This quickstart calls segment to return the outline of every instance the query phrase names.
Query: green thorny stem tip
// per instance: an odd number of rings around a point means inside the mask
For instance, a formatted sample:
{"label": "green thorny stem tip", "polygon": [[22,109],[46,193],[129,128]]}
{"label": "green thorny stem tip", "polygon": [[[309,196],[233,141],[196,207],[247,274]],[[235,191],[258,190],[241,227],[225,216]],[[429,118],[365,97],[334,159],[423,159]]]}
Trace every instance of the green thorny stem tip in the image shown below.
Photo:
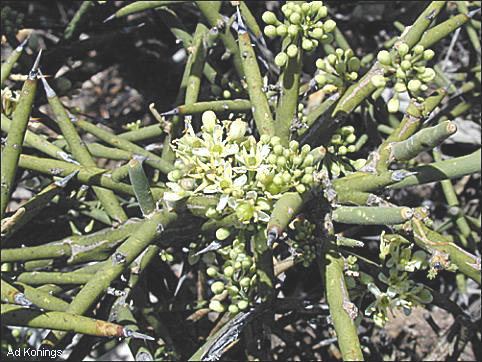
{"label": "green thorny stem tip", "polygon": [[153,198],[148,179],[144,171],[142,166],[143,158],[136,157],[129,162],[129,168],[128,166],[129,177],[134,190],[135,195],[144,216],[151,214],[156,208],[155,202]]}
{"label": "green thorny stem tip", "polygon": [[[49,85],[42,73],[39,71],[45,91],[49,104],[54,114],[55,119],[61,130],[62,134],[67,142],[74,157],[83,167],[96,167],[96,163],[90,154],[86,146],[80,137],[75,128],[69,115],[54,91]],[[116,197],[113,191],[94,186],[93,189],[97,197],[110,217],[117,222],[123,222],[127,220],[127,216]]]}
{"label": "green thorny stem tip", "polygon": [[152,337],[127,329],[120,325],[95,319],[77,315],[65,312],[53,311],[42,312],[42,311],[15,305],[1,304],[1,312],[2,322],[7,325],[16,326],[21,326],[33,328],[44,328],[90,335],[102,337],[127,337],[142,338],[148,340],[155,340]]}
{"label": "green thorny stem tip", "polygon": [[12,121],[15,126],[10,132],[7,137],[6,143],[1,155],[1,161],[2,167],[0,185],[1,192],[0,193],[0,217],[2,220],[12,191],[19,160],[25,135],[30,117],[31,111],[37,88],[37,80],[38,67],[42,51],[40,51],[29,74],[27,79],[24,83],[21,92],[19,101],[13,114]]}
{"label": "green thorny stem tip", "polygon": [[9,76],[15,64],[23,53],[23,50],[29,39],[29,37],[28,37],[12,51],[6,59],[1,65],[1,77],[0,86],[3,86],[5,81]]}

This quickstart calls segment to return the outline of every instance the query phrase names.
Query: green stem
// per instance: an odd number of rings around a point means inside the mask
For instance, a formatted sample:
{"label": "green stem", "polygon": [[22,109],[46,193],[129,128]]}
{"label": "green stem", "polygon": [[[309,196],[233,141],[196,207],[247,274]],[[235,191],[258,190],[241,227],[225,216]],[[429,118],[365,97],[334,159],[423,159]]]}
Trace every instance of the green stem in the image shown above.
{"label": "green stem", "polygon": [[137,159],[132,159],[129,163],[128,170],[131,183],[138,202],[142,212],[145,217],[150,214],[156,209],[156,205],[152,195],[150,187],[149,182],[145,173],[142,166],[142,162]]}
{"label": "green stem", "polygon": [[281,74],[278,82],[281,87],[279,100],[276,109],[276,123],[275,134],[281,138],[281,143],[285,145],[289,143],[290,135],[291,125],[297,111],[302,63],[303,52],[301,46],[298,46],[298,52],[296,56],[289,59]]}
{"label": "green stem", "polygon": [[176,0],[166,0],[162,1],[136,1],[123,7],[118,10],[110,17],[106,20],[110,20],[110,18],[119,18],[127,16],[136,13],[151,9],[159,8],[159,7],[178,4],[186,3],[188,1]]}
{"label": "green stem", "polygon": [[[67,312],[77,314],[85,314],[104,293],[114,280],[118,278],[122,273],[162,231],[166,227],[176,219],[176,215],[160,211],[151,215],[150,218],[143,221],[141,226],[132,233],[126,241],[122,243],[112,255],[112,260],[97,272],[81,290],[72,301]],[[46,338],[43,343],[53,345],[57,344],[66,334],[51,332]]]}
{"label": "green stem", "polygon": [[466,23],[470,20],[469,16],[465,14],[458,14],[439,24],[427,30],[423,35],[418,44],[424,46],[425,49],[429,48],[436,43]]}
{"label": "green stem", "polygon": [[220,2],[216,1],[196,1],[196,3],[204,17],[207,19],[211,27],[216,27],[219,29],[224,29],[220,36],[220,37],[224,44],[226,49],[233,57],[233,62],[234,66],[237,71],[240,78],[243,78],[244,76],[243,66],[238,47],[235,40],[230,31],[230,29],[224,21],[223,18],[219,12],[219,6]]}
{"label": "green stem", "polygon": [[[82,183],[90,185],[94,185],[120,192],[121,193],[135,196],[133,189],[130,185],[114,181],[106,171],[107,170],[91,167],[82,167],[65,162],[56,160],[31,156],[22,154],[20,158],[19,163],[19,167],[40,172],[41,173],[54,176],[62,176],[64,177],[76,172],[76,179]],[[163,196],[163,189],[157,188],[153,188],[152,191],[156,200]]]}
{"label": "green stem", "polygon": [[27,39],[23,42],[12,51],[1,65],[1,69],[0,86],[4,86],[4,83],[9,76],[14,66],[22,54]]}
{"label": "green stem", "polygon": [[480,286],[481,280],[481,276],[480,272],[481,268],[480,260],[481,259],[469,253],[455,244],[448,238],[436,232],[431,230],[423,224],[423,222],[414,218],[412,221],[412,225],[414,238],[417,245],[431,253],[437,251],[448,256],[450,262],[456,265],[461,272],[478,283]]}
{"label": "green stem", "polygon": [[91,8],[94,7],[95,3],[94,1],[83,1],[81,5],[70,22],[67,26],[64,32],[64,39],[68,40],[73,36],[82,20]]}
{"label": "green stem", "polygon": [[2,324],[13,326],[20,326],[32,328],[52,329],[62,331],[78,333],[103,337],[125,337],[124,328],[120,325],[64,312],[53,311],[45,312],[13,305],[5,304],[1,304],[1,312]]}
{"label": "green stem", "polygon": [[28,78],[24,83],[21,92],[19,101],[13,114],[12,121],[13,128],[9,133],[5,145],[1,154],[1,159],[0,196],[0,217],[2,220],[11,194],[13,190],[16,173],[24,139],[30,117],[30,115],[37,88],[37,68],[41,53],[39,53],[34,65],[29,74]]}
{"label": "green stem", "polygon": [[91,274],[84,273],[62,272],[39,272],[36,271],[32,272],[26,272],[19,274],[15,281],[31,285],[37,285],[48,284],[50,283],[59,285],[74,284],[86,284],[92,278]]}
{"label": "green stem", "polygon": [[247,88],[252,107],[253,118],[254,118],[258,132],[262,135],[265,134],[272,136],[276,134],[273,119],[267,98],[266,93],[263,89],[263,83],[255,52],[254,52],[248,32],[247,32],[240,14],[238,12],[238,33],[239,51],[241,55],[241,59],[247,84]]}
{"label": "green stem", "polygon": [[[72,153],[75,158],[82,166],[89,167],[96,167],[96,164],[76,130],[67,112],[54,91],[48,84],[43,76],[42,80],[48,101],[54,114],[55,119],[61,130],[62,134],[67,142]],[[127,220],[127,216],[121,206],[112,190],[108,190],[94,186],[93,189],[97,197],[110,217],[118,222],[123,222]]]}
{"label": "green stem", "polygon": [[456,124],[448,120],[433,127],[429,127],[421,130],[406,140],[405,141],[397,142],[391,144],[391,158],[398,161],[406,161],[415,157],[420,153],[432,149],[440,144],[449,137],[454,134],[457,130]]}
{"label": "green stem", "polygon": [[334,222],[363,225],[392,225],[401,224],[410,219],[413,215],[413,209],[406,207],[376,207],[356,206],[352,207],[346,206],[340,206],[333,210],[332,217]]}
{"label": "green stem", "polygon": [[347,287],[345,281],[343,272],[344,268],[344,261],[342,256],[335,250],[331,250],[325,253],[324,268],[323,274],[325,282],[326,296],[329,307],[330,313],[336,333],[340,350],[344,361],[363,361],[363,356],[357,332],[357,328],[354,320],[358,313],[356,306],[350,301]]}
{"label": "green stem", "polygon": [[75,121],[75,125],[88,132],[105,142],[113,146],[126,151],[130,151],[142,156],[146,157],[146,163],[155,168],[165,173],[167,173],[173,170],[173,165],[167,162],[160,157],[131,142],[121,138],[115,135],[110,132],[92,124],[84,120],[79,119]]}

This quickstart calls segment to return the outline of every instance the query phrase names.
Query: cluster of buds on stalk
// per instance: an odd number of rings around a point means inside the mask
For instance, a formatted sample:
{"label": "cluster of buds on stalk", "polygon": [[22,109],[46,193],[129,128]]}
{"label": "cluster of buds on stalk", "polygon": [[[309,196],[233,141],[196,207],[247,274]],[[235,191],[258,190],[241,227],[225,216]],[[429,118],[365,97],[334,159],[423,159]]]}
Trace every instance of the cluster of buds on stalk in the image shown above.
{"label": "cluster of buds on stalk", "polygon": [[1,90],[1,105],[2,113],[9,117],[12,115],[15,109],[20,97],[20,92],[16,91],[11,91],[10,88],[6,87],[5,88]]}
{"label": "cluster of buds on stalk", "polygon": [[257,282],[256,267],[254,257],[247,253],[244,237],[241,233],[231,244],[217,251],[217,252],[224,260],[223,264],[219,267],[214,264],[210,265],[206,270],[207,275],[213,279],[210,288],[213,294],[209,304],[210,309],[217,312],[223,312],[227,309],[230,313],[234,315],[247,309],[254,294],[254,288]]}
{"label": "cluster of buds on stalk", "polygon": [[357,142],[357,138],[354,127],[350,125],[339,128],[333,135],[327,147],[328,154],[323,161],[323,168],[330,173],[333,177],[337,177],[341,175],[345,175],[349,173],[361,169],[366,163],[366,159],[362,159],[362,158],[354,160],[349,158],[349,154],[357,152],[357,148],[355,144]]}
{"label": "cluster of buds on stalk", "polygon": [[275,62],[278,67],[283,67],[287,62],[289,58],[297,57],[300,45],[304,51],[309,52],[313,50],[321,43],[329,43],[333,41],[333,37],[332,33],[336,26],[336,22],[330,19],[322,21],[328,14],[328,9],[324,6],[322,1],[313,1],[300,4],[293,2],[288,2],[282,6],[281,10],[285,18],[284,22],[279,21],[273,12],[267,11],[263,14],[262,19],[267,25],[264,29],[265,35],[270,38],[274,38],[278,36],[288,40],[284,43],[283,50],[275,58]]}
{"label": "cluster of buds on stalk", "polygon": [[387,103],[388,110],[391,114],[398,112],[400,106],[399,95],[406,92],[412,97],[419,101],[423,101],[422,93],[428,90],[428,85],[435,77],[435,72],[432,68],[427,67],[427,63],[436,55],[432,49],[426,49],[421,45],[416,45],[410,50],[409,46],[405,43],[400,43],[397,48],[397,54],[392,54],[386,50],[380,51],[377,56],[379,62],[385,70],[385,75],[376,75],[372,77],[371,82],[379,89],[371,96],[375,98],[379,97],[389,80],[392,83],[395,94]]}
{"label": "cluster of buds on stalk", "polygon": [[324,92],[328,93],[332,93],[342,88],[346,88],[345,84],[351,82],[358,80],[358,71],[360,70],[361,62],[359,58],[355,56],[353,51],[350,49],[344,50],[338,47],[334,52],[328,55],[324,58],[317,59],[316,66],[319,70],[318,74],[315,76],[315,80],[318,86],[321,87]]}
{"label": "cluster of buds on stalk", "polygon": [[304,267],[309,267],[316,257],[316,245],[314,233],[317,226],[306,219],[298,217],[290,223],[289,228],[293,233],[287,241],[291,254],[295,256],[295,261],[300,261]]}

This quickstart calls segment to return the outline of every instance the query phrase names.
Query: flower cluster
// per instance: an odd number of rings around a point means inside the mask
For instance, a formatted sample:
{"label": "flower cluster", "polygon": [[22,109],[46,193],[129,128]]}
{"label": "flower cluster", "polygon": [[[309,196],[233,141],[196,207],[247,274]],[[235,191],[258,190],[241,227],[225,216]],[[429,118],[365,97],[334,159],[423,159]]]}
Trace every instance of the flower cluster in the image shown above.
{"label": "flower cluster", "polygon": [[289,58],[293,58],[297,56],[299,49],[299,45],[305,51],[309,52],[316,48],[320,42],[329,43],[334,39],[332,33],[337,24],[331,19],[321,21],[328,16],[328,11],[321,1],[313,1],[300,4],[293,2],[288,2],[282,6],[281,10],[285,18],[284,22],[279,21],[273,12],[267,11],[262,16],[263,21],[268,25],[264,28],[264,32],[267,37],[272,38],[279,36],[289,40],[285,45],[283,51],[278,54],[275,58],[275,62],[277,66],[282,67],[286,64]]}
{"label": "flower cluster", "polygon": [[353,160],[347,157],[349,154],[357,151],[355,144],[357,140],[357,137],[355,133],[355,128],[352,126],[343,126],[335,132],[331,138],[327,148],[328,153],[323,162],[323,168],[330,172],[333,177],[337,177],[341,175],[345,175],[349,173],[360,169],[366,164],[366,160],[361,158],[359,159]]}
{"label": "flower cluster", "polygon": [[413,97],[420,101],[424,99],[420,96],[428,89],[428,85],[435,77],[435,71],[431,68],[426,66],[428,61],[430,61],[435,55],[434,51],[430,49],[426,49],[421,45],[414,46],[410,52],[409,46],[405,43],[400,43],[397,48],[397,54],[392,54],[385,50],[379,51],[377,58],[385,71],[385,76],[381,75],[375,75],[371,80],[373,84],[379,89],[374,93],[374,97],[380,94],[389,80],[393,83],[393,87],[395,94],[389,101],[387,105],[389,112],[394,113],[398,112],[400,103],[399,100],[399,94],[407,92]]}
{"label": "flower cluster", "polygon": [[295,258],[296,261],[300,260],[304,267],[309,267],[316,257],[316,246],[314,233],[316,225],[308,221],[307,219],[298,217],[290,223],[289,228],[292,233],[287,241],[291,253]]}
{"label": "flower cluster", "polygon": [[227,310],[232,314],[237,314],[240,310],[244,310],[248,308],[252,293],[253,288],[256,284],[256,267],[254,257],[250,255],[246,252],[246,245],[242,232],[230,245],[218,250],[218,253],[223,257],[224,262],[220,268],[214,265],[209,266],[206,271],[207,275],[213,279],[211,286],[211,290],[213,295],[209,304],[210,309],[217,312],[224,312],[226,309],[226,299],[229,303]]}
{"label": "flower cluster", "polygon": [[383,273],[379,273],[378,280],[388,286],[385,292],[382,292],[374,282],[369,281],[367,285],[368,290],[374,295],[375,299],[365,310],[365,314],[369,316],[373,315],[374,322],[378,325],[382,327],[387,320],[388,311],[395,308],[402,309],[406,315],[409,315],[413,307],[422,304],[430,303],[432,299],[430,292],[423,284],[417,283],[409,278],[409,273],[419,270],[427,268],[427,254],[420,250],[412,253],[412,245],[405,239],[398,235],[386,235],[382,234],[380,248],[380,259],[386,260],[385,265],[389,270],[388,276]]}
{"label": "flower cluster", "polygon": [[356,57],[351,49],[344,50],[339,48],[337,48],[334,53],[330,54],[324,58],[317,59],[316,66],[319,70],[319,73],[315,76],[315,80],[319,87],[328,94],[336,91],[344,86],[346,82],[351,82],[358,79],[358,74],[361,64],[360,58]]}
{"label": "flower cluster", "polygon": [[173,147],[177,157],[174,170],[169,173],[167,185],[170,191],[164,193],[164,200],[170,204],[194,194],[213,194],[220,197],[217,207],[208,210],[207,217],[216,218],[235,211],[240,222],[246,224],[250,222],[268,221],[273,199],[277,199],[282,193],[295,190],[301,194],[314,185],[313,175],[318,161],[316,152],[306,145],[300,148],[298,142],[292,140],[287,147],[281,145],[279,137],[271,137],[263,135],[259,142],[252,136],[246,136],[247,123],[239,119],[229,122],[220,122],[212,111],[203,113],[201,137],[196,135],[191,125],[188,123],[185,135],[176,141]]}

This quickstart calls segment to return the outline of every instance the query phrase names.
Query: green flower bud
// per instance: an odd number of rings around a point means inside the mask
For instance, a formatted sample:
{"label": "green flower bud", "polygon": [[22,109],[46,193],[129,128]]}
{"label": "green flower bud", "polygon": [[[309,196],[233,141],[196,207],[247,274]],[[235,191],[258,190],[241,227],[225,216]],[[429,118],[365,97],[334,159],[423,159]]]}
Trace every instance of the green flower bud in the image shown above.
{"label": "green flower bud", "polygon": [[313,38],[318,39],[320,40],[324,34],[324,32],[323,28],[314,28],[310,34]]}
{"label": "green flower bud", "polygon": [[316,67],[319,69],[324,70],[326,69],[324,60],[322,58],[318,58],[315,63]]}
{"label": "green flower bud", "polygon": [[412,65],[410,61],[406,60],[403,60],[400,65],[403,70],[407,70],[411,69]]}
{"label": "green flower bud", "polygon": [[286,165],[287,161],[285,157],[283,156],[281,156],[277,158],[277,163],[276,161],[277,166],[282,167],[284,167]]}
{"label": "green flower bud", "polygon": [[268,163],[273,164],[275,164],[277,159],[276,155],[274,154],[270,154],[267,159]]}
{"label": "green flower bud", "polygon": [[278,156],[283,154],[283,151],[284,149],[282,145],[278,144],[273,147],[273,151],[277,156],[278,154]]}
{"label": "green flower bud", "polygon": [[224,99],[228,99],[231,98],[231,92],[228,90],[224,90],[223,93],[223,97]]}
{"label": "green flower bud", "polygon": [[217,239],[223,241],[221,240],[225,240],[228,236],[229,238],[230,233],[229,229],[225,228],[221,228],[217,229],[215,234]]}
{"label": "green flower bud", "polygon": [[328,33],[332,32],[335,28],[336,26],[336,22],[330,19],[328,19],[325,23],[324,21],[323,27],[324,31]]}
{"label": "green flower bud", "polygon": [[231,278],[234,274],[235,270],[232,266],[226,266],[228,267],[224,268],[223,272],[224,274],[227,278]]}
{"label": "green flower bud", "polygon": [[325,44],[330,43],[332,42],[334,38],[332,34],[324,34],[320,40],[321,40],[321,42]]}
{"label": "green flower bud", "polygon": [[172,182],[176,182],[178,180],[182,177],[182,175],[181,171],[176,169],[168,173],[168,180]]}
{"label": "green flower bud", "polygon": [[317,16],[317,17],[321,18],[325,18],[328,14],[328,10],[326,6],[321,6],[318,11]]}
{"label": "green flower bud", "polygon": [[291,158],[293,152],[288,148],[284,148],[286,149],[283,149],[283,153],[282,153],[285,158],[287,159]]}
{"label": "green flower bud", "polygon": [[308,52],[312,50],[314,46],[313,42],[310,39],[304,38],[302,40],[302,46],[303,50],[308,51]]}
{"label": "green flower bud", "polygon": [[434,79],[436,74],[434,70],[431,68],[426,68],[423,74],[420,76],[421,80],[425,82],[426,83],[430,82]]}
{"label": "green flower bud", "polygon": [[366,160],[361,158],[352,162],[352,166],[357,170],[361,169],[366,164]]}
{"label": "green flower bud", "polygon": [[225,286],[223,282],[221,281],[215,281],[211,286],[211,291],[215,294],[221,294],[224,290]]}
{"label": "green flower bud", "polygon": [[315,80],[316,82],[320,87],[325,85],[327,81],[327,79],[325,75],[321,74],[317,74],[315,77]]}
{"label": "green flower bud", "polygon": [[291,23],[296,25],[300,24],[301,20],[301,16],[300,13],[296,12],[293,12],[289,17],[290,24]]}
{"label": "green flower bud", "polygon": [[296,25],[292,24],[288,26],[288,34],[292,37],[296,37],[298,33],[299,29],[300,28]]}
{"label": "green flower bud", "polygon": [[209,309],[210,309],[216,312],[221,313],[225,311],[225,308],[223,304],[219,301],[215,300],[211,300],[209,304]]}
{"label": "green flower bud", "polygon": [[278,23],[278,20],[276,16],[273,12],[269,11],[265,11],[262,16],[262,19],[265,23],[270,25],[274,25]]}
{"label": "green flower bud", "polygon": [[293,12],[292,7],[290,3],[287,3],[281,7],[281,10],[285,16],[285,17],[289,17],[292,13]]}
{"label": "green flower bud", "polygon": [[406,91],[406,87],[404,83],[398,82],[397,82],[394,87],[394,89],[396,92],[401,93]]}
{"label": "green flower bud", "polygon": [[395,97],[391,99],[390,99],[388,103],[387,104],[388,110],[390,113],[394,113],[398,112],[400,104],[399,99]]}
{"label": "green flower bud", "polygon": [[355,152],[356,150],[356,146],[354,145],[350,145],[347,147],[347,151],[350,153]]}
{"label": "green flower bud", "polygon": [[238,313],[239,312],[239,308],[236,305],[232,304],[228,307],[228,312],[233,315]]}
{"label": "green flower bud", "polygon": [[343,136],[346,136],[354,133],[355,132],[355,128],[353,126],[349,125],[347,126],[345,126],[341,127],[340,131]]}
{"label": "green flower bud", "polygon": [[303,160],[303,157],[299,155],[297,155],[293,157],[292,162],[294,166],[297,166],[301,164]]}
{"label": "green flower bud", "polygon": [[207,132],[211,133],[213,131],[217,121],[217,117],[215,113],[212,111],[207,111],[202,114],[202,120],[203,126],[206,131]]}
{"label": "green flower bud", "polygon": [[354,143],[356,140],[356,136],[355,134],[351,134],[347,136],[345,140],[348,144]]}
{"label": "green flower bud", "polygon": [[276,37],[277,34],[276,27],[272,25],[267,25],[264,29],[264,33],[268,38],[272,38]]}
{"label": "green flower bud", "polygon": [[260,139],[261,143],[268,144],[270,141],[270,136],[266,134],[262,134],[264,135],[261,135]]}
{"label": "green flower bud", "polygon": [[275,184],[273,179],[273,183],[271,184],[267,187],[267,191],[273,195],[278,195],[281,190],[280,186]]}
{"label": "green flower bud", "polygon": [[277,54],[274,60],[274,61],[276,65],[277,66],[281,68],[282,67],[284,67],[288,60],[288,56],[285,52],[281,52]]}
{"label": "green flower bud", "polygon": [[230,140],[239,140],[243,138],[246,132],[248,127],[247,123],[241,120],[237,119],[237,120],[233,121],[230,126],[227,139]]}
{"label": "green flower bud", "polygon": [[280,144],[281,140],[279,136],[272,136],[270,142],[272,146],[274,146],[278,144]]}
{"label": "green flower bud", "polygon": [[242,300],[237,303],[237,307],[241,310],[245,310],[247,309],[249,305],[248,301],[244,300]]}
{"label": "green flower bud", "polygon": [[302,146],[301,150],[301,154],[304,156],[306,156],[311,150],[311,146],[307,144],[306,144]]}
{"label": "green flower bud", "polygon": [[284,172],[286,173],[283,173],[282,177],[284,184],[288,184],[291,180],[291,176],[288,172]]}
{"label": "green flower bud", "polygon": [[248,258],[246,259],[241,262],[243,270],[244,269],[249,269],[247,268],[251,267],[252,263],[251,258]]}
{"label": "green flower bud", "polygon": [[344,146],[340,146],[338,149],[338,155],[346,155],[347,151],[347,148]]}
{"label": "green flower bud", "polygon": [[429,49],[428,49],[423,52],[423,59],[427,61],[431,60],[434,56],[435,54],[433,50]]}
{"label": "green flower bud", "polygon": [[358,73],[354,72],[350,72],[352,73],[346,74],[346,78],[349,80],[354,81],[358,78]]}
{"label": "green flower bud", "polygon": [[304,173],[307,174],[312,174],[314,171],[314,167],[312,166],[308,166],[304,168]]}
{"label": "green flower bud", "polygon": [[311,185],[313,182],[313,176],[310,174],[306,174],[302,177],[301,182],[306,185]]}
{"label": "green flower bud", "polygon": [[401,43],[398,47],[398,49],[397,49],[400,56],[403,57],[407,54],[408,54],[409,50],[409,46],[405,43]]}
{"label": "green flower bud", "polygon": [[286,25],[282,24],[278,26],[277,25],[276,31],[278,36],[283,37],[285,37],[287,35],[288,31],[288,27]]}
{"label": "green flower bud", "polygon": [[417,45],[412,49],[414,53],[414,54],[418,55],[422,53],[424,50],[424,46],[422,45]]}
{"label": "green flower bud", "polygon": [[352,72],[358,72],[360,68],[361,64],[361,61],[356,57],[351,57],[348,61],[348,69]]}
{"label": "green flower bud", "polygon": [[243,203],[237,207],[236,210],[236,214],[239,220],[239,221],[244,222],[249,221],[254,215],[254,207],[249,203]]}
{"label": "green flower bud", "polygon": [[278,186],[284,185],[283,184],[283,179],[281,174],[276,174],[273,178],[273,183]]}
{"label": "green flower bud", "polygon": [[330,65],[334,66],[336,64],[337,60],[338,60],[336,55],[334,54],[329,54],[326,59],[327,59]]}
{"label": "green flower bud", "polygon": [[298,47],[294,44],[290,44],[287,49],[286,52],[289,57],[292,58],[296,57],[298,53]]}
{"label": "green flower bud", "polygon": [[217,276],[218,272],[217,271],[214,267],[208,267],[206,270],[206,274],[210,277],[212,278]]}
{"label": "green flower bud", "polygon": [[289,149],[293,151],[297,151],[299,147],[299,142],[295,140],[293,140],[289,142]]}
{"label": "green flower bud", "polygon": [[408,88],[411,92],[415,93],[419,91],[422,84],[420,80],[416,79],[413,79],[408,82]]}
{"label": "green flower bud", "polygon": [[386,83],[385,77],[382,75],[376,74],[378,75],[374,75],[371,79],[371,82],[374,86],[378,88],[382,88],[385,87]]}
{"label": "green flower bud", "polygon": [[397,68],[396,72],[396,76],[397,78],[405,80],[406,78],[406,74],[401,68]]}
{"label": "green flower bud", "polygon": [[342,141],[342,136],[339,134],[334,134],[331,138],[330,143],[335,144],[342,144],[343,140]]}
{"label": "green flower bud", "polygon": [[379,52],[377,56],[377,59],[381,64],[386,65],[391,65],[392,60],[391,59],[390,53],[386,50],[383,50]]}
{"label": "green flower bud", "polygon": [[299,184],[295,186],[296,191],[300,194],[302,194],[306,191],[306,187],[302,184]]}
{"label": "green flower bud", "polygon": [[312,166],[313,164],[314,159],[313,155],[309,154],[305,157],[305,158],[302,164],[303,167]]}
{"label": "green flower bud", "polygon": [[240,281],[239,283],[241,287],[246,288],[250,286],[250,278],[248,277],[243,277]]}

